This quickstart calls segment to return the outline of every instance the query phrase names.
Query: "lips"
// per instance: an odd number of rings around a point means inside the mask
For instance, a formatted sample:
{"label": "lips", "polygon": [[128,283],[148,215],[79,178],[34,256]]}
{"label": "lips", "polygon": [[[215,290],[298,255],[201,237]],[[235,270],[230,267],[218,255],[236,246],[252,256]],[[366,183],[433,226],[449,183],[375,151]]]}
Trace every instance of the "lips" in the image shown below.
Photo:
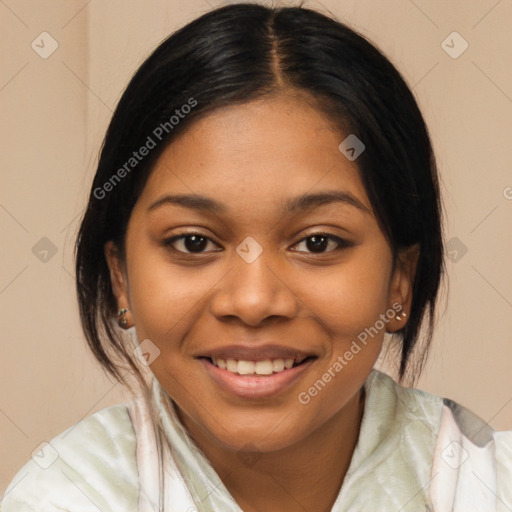
{"label": "lips", "polygon": [[314,354],[279,345],[250,346],[232,345],[210,350],[209,353],[196,356],[203,362],[203,366],[212,379],[225,390],[238,396],[247,398],[268,397],[273,394],[283,391],[294,383],[318,356]]}

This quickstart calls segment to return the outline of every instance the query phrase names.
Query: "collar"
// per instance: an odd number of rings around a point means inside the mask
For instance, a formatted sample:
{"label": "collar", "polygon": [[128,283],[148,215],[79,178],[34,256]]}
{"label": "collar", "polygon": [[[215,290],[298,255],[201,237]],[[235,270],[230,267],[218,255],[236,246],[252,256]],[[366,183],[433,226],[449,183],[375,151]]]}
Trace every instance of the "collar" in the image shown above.
{"label": "collar", "polygon": [[[350,510],[359,510],[362,504],[374,503],[381,510],[389,510],[383,505],[388,504],[390,511],[408,504],[406,510],[428,510],[428,489],[424,488],[429,483],[435,441],[439,427],[442,403],[440,398],[415,390],[399,386],[388,375],[373,369],[364,384],[365,394],[365,406],[358,440],[351,462],[332,512],[344,512]],[[209,512],[243,512],[237,504],[207,459],[191,438],[177,416],[173,402],[155,378],[153,384],[153,396],[172,457],[187,487],[198,510]],[[416,494],[412,497],[410,489],[415,489]]]}

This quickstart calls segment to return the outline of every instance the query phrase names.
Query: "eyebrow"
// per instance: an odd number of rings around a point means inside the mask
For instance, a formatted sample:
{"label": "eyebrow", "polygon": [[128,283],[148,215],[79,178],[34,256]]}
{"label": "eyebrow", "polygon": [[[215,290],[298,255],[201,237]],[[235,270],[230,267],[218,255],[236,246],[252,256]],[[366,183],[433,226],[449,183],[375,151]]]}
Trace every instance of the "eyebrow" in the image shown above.
{"label": "eyebrow", "polygon": [[[371,210],[352,194],[348,192],[336,190],[329,190],[317,193],[305,194],[287,200],[283,206],[282,213],[285,215],[303,212],[307,211],[319,206],[339,202],[352,206],[366,213],[371,214]],[[176,195],[166,195],[160,198],[149,206],[148,211],[154,210],[165,205],[176,205],[204,212],[208,212],[218,214],[227,213],[228,209],[224,204],[214,199],[208,197],[195,194],[178,194]]]}

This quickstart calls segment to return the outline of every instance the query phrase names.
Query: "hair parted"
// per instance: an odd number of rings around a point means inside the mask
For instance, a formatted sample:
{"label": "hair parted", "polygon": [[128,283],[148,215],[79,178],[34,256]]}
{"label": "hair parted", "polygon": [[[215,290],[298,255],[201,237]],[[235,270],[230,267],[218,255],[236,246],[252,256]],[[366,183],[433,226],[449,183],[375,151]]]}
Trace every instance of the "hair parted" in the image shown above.
{"label": "hair parted", "polygon": [[[140,372],[119,331],[111,322],[117,310],[104,251],[105,242],[113,240],[123,256],[125,233],[132,210],[159,156],[165,147],[195,121],[222,107],[246,102],[280,92],[304,93],[343,133],[356,135],[367,147],[357,160],[360,176],[377,218],[395,256],[400,249],[419,243],[420,250],[408,323],[395,336],[400,348],[399,374],[402,379],[409,372],[418,377],[432,337],[437,296],[444,268],[441,205],[436,164],[427,128],[411,90],[393,64],[368,40],[344,24],[313,10],[301,7],[270,7],[246,3],[226,6],[206,13],[174,33],[160,44],[138,69],[126,88],[116,108],[105,137],[87,205],[76,243],[76,283],[81,321],[87,342],[98,361],[118,380],[124,381],[123,371],[129,369],[140,378]],[[149,149],[140,160],[133,155],[143,146]],[[417,347],[419,356],[411,371],[411,355]],[[424,323],[427,328],[422,340],[419,332]]]}

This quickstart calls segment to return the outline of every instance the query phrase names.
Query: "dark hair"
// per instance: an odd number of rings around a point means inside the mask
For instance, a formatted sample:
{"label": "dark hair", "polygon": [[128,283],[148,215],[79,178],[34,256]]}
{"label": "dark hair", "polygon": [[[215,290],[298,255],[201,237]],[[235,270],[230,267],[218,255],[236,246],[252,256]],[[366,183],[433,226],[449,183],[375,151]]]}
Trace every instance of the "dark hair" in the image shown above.
{"label": "dark hair", "polygon": [[[270,8],[254,4],[235,4],[211,11],[188,24],[163,41],[137,71],[124,92],[114,113],[103,144],[87,207],[76,243],[76,280],[81,320],[86,339],[96,358],[118,380],[124,381],[122,368],[130,368],[137,376],[138,371],[119,331],[112,323],[116,305],[104,252],[104,243],[113,239],[123,256],[125,233],[131,212],[161,151],[196,120],[223,106],[244,103],[263,96],[285,90],[305,92],[320,110],[344,132],[356,135],[367,147],[357,160],[360,176],[382,229],[388,239],[395,258],[399,249],[419,243],[420,253],[414,284],[411,311],[407,324],[395,336],[400,342],[399,376],[403,379],[410,366],[411,355],[417,344],[420,355],[416,360],[414,376],[418,376],[432,338],[436,300],[444,267],[440,201],[436,165],[427,129],[414,97],[400,74],[386,57],[365,38],[343,24],[312,10],[300,7]],[[135,159],[133,152],[151,144],[146,158]],[[427,319],[427,330],[420,344],[420,328]]]}

